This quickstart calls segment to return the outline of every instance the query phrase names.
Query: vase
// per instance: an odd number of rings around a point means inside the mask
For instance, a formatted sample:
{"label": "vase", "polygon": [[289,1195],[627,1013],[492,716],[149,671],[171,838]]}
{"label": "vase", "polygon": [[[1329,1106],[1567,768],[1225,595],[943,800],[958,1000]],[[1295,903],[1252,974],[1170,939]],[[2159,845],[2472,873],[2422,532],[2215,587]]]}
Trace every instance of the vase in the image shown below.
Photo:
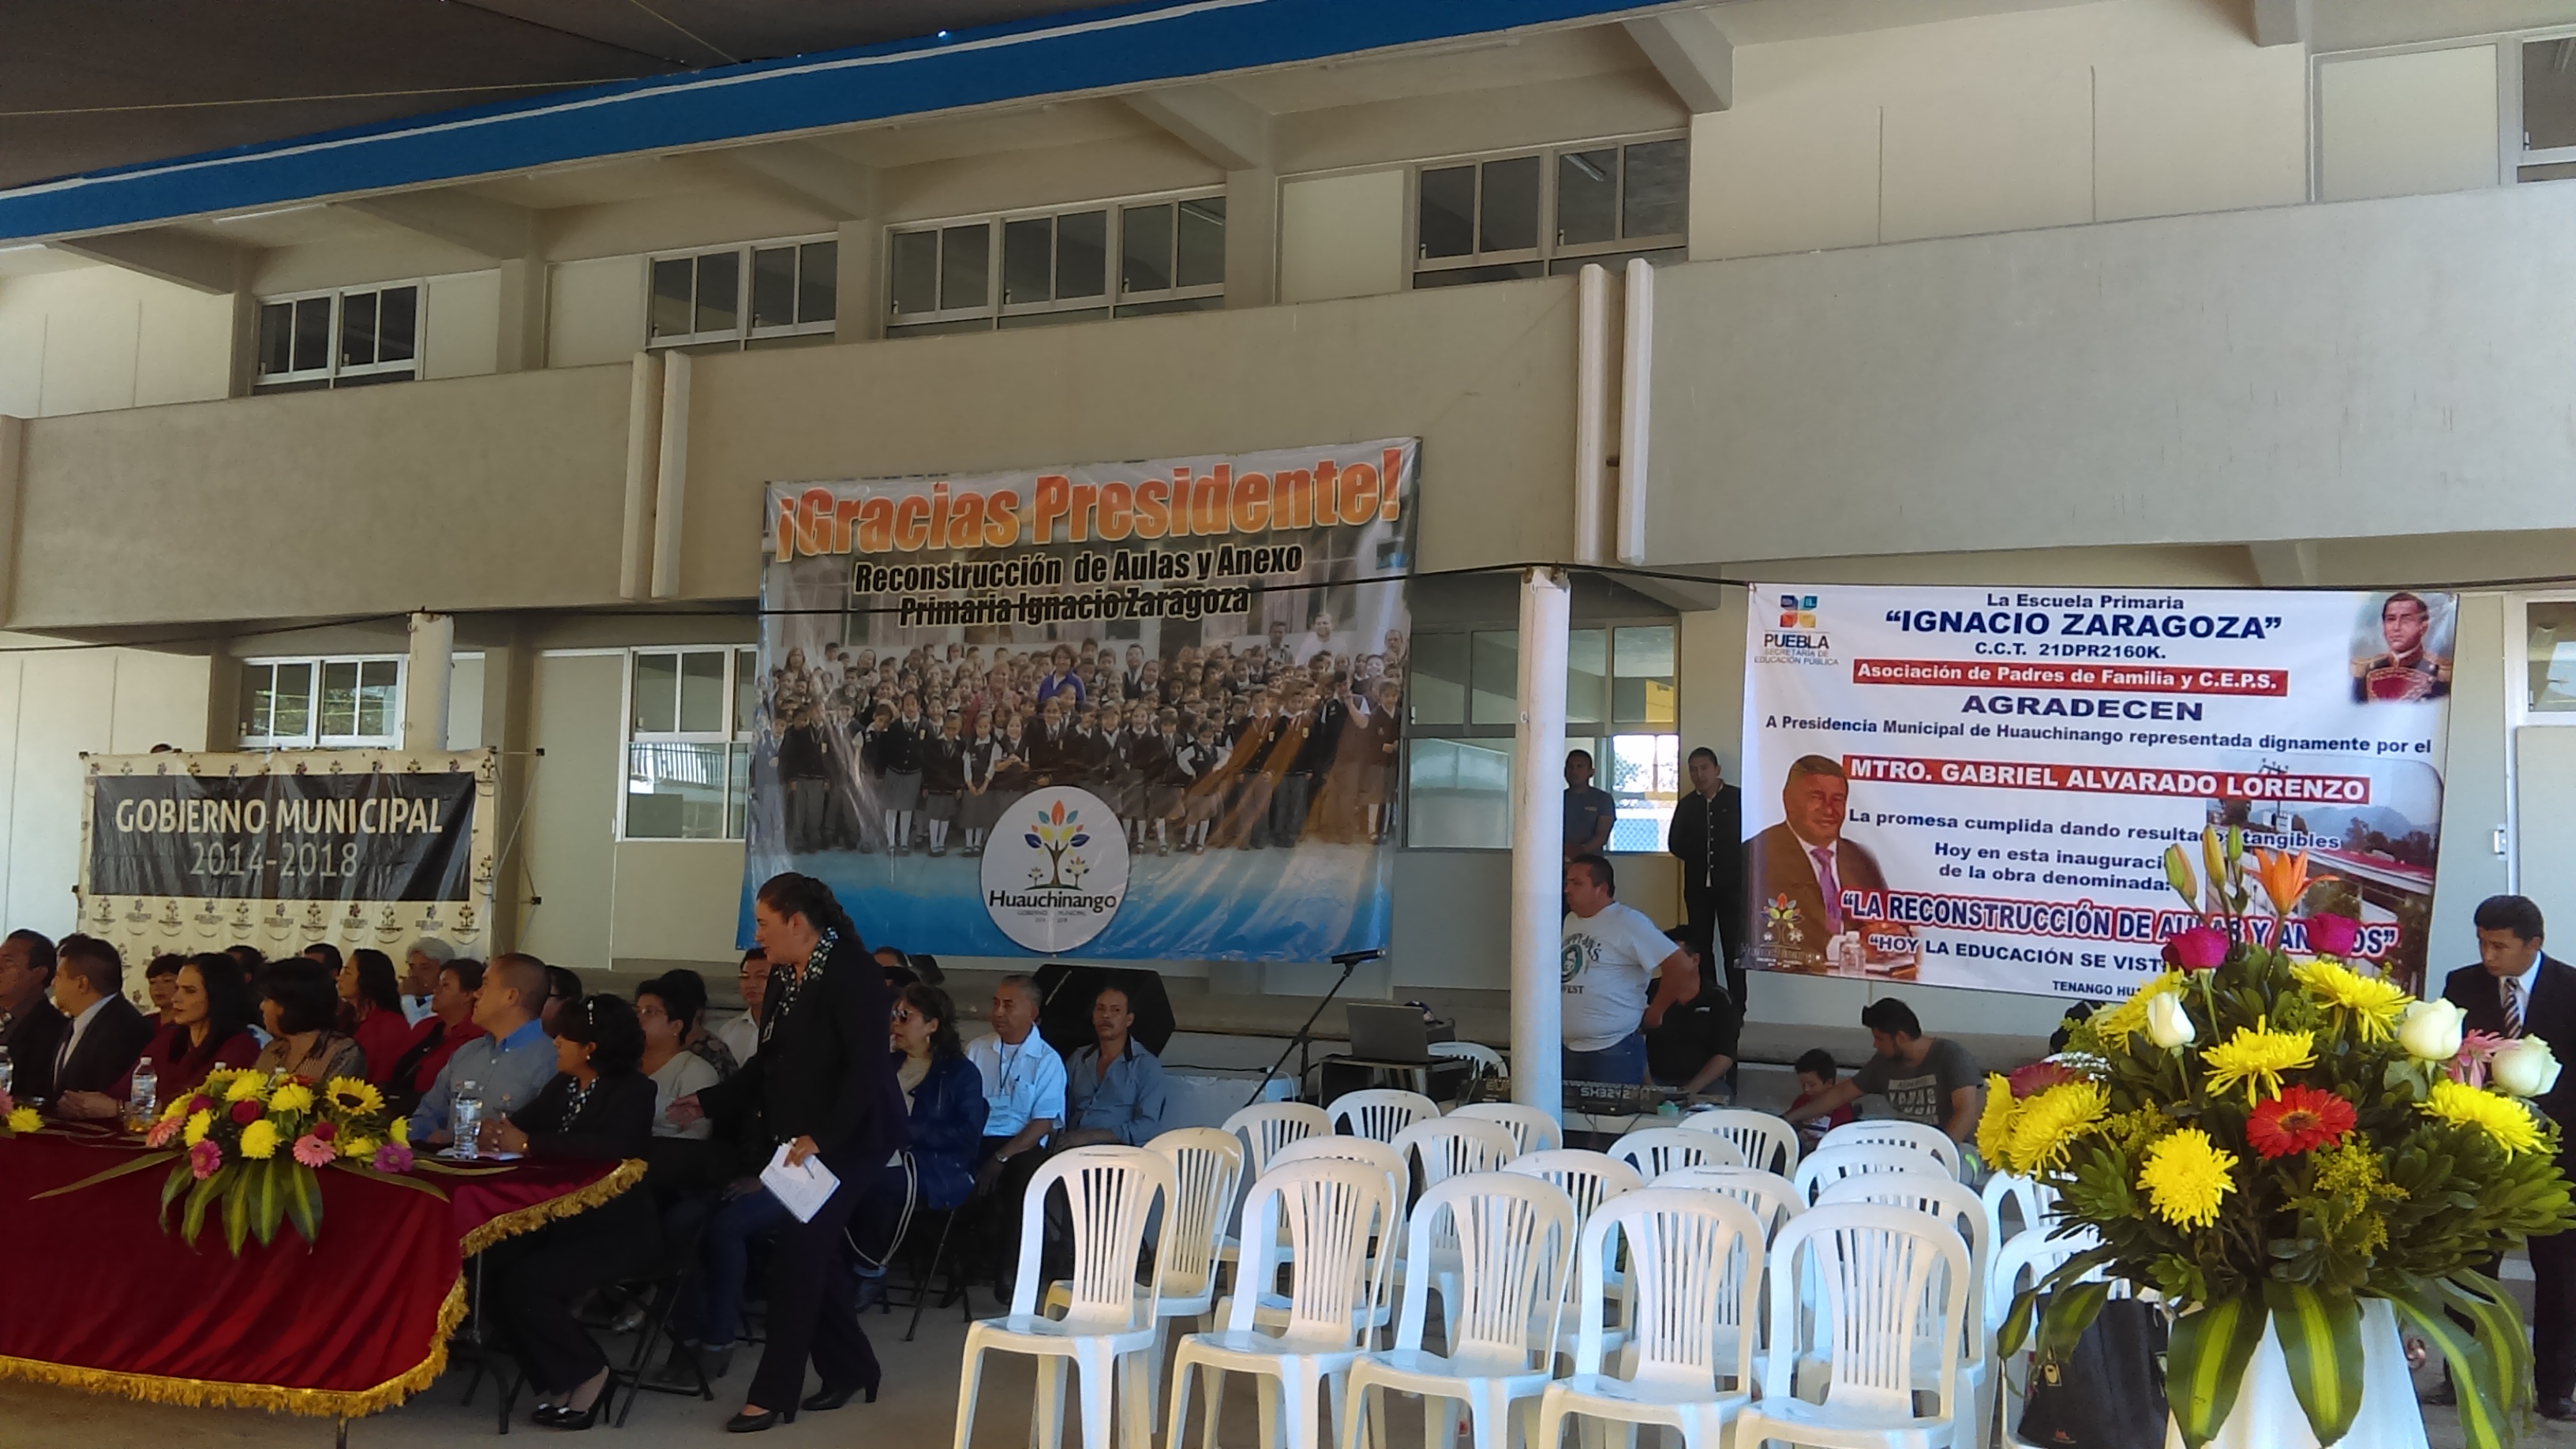
{"label": "vase", "polygon": [[[2392,1305],[2383,1299],[2362,1300],[2361,1338],[2363,1354],[2362,1401],[2354,1423],[2335,1449],[2428,1449],[2428,1441]],[[2268,1321],[2230,1411],[2210,1449],[2321,1449],[2295,1394],[2276,1334]],[[2185,1449],[2179,1426],[2169,1420],[2166,1449]]]}

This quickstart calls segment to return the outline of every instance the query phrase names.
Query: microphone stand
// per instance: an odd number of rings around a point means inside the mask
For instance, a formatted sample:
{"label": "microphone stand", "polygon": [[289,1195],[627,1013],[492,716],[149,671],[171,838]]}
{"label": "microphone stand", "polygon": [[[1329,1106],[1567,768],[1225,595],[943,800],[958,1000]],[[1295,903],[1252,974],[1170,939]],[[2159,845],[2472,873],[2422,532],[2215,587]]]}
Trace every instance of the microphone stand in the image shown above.
{"label": "microphone stand", "polygon": [[1292,1054],[1300,1054],[1300,1075],[1297,1082],[1297,1093],[1301,1098],[1306,1077],[1311,1065],[1305,1053],[1310,1049],[1312,1029],[1323,1011],[1361,963],[1383,957],[1384,951],[1374,949],[1336,955],[1328,959],[1342,967],[1341,975],[1326,992],[1313,1011],[1259,1082],[1244,1106],[1249,1107],[1261,1101],[1269,1084]]}

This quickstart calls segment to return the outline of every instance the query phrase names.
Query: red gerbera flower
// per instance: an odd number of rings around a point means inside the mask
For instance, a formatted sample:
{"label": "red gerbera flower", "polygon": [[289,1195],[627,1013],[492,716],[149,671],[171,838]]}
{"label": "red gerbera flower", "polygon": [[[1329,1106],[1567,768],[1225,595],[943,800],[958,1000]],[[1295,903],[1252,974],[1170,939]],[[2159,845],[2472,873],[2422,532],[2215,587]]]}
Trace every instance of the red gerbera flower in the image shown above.
{"label": "red gerbera flower", "polygon": [[2335,1093],[2298,1085],[2286,1086],[2279,1095],[2255,1108],[2245,1129],[2248,1143],[2266,1159],[2275,1159],[2334,1144],[2343,1138],[2355,1125],[2354,1105]]}

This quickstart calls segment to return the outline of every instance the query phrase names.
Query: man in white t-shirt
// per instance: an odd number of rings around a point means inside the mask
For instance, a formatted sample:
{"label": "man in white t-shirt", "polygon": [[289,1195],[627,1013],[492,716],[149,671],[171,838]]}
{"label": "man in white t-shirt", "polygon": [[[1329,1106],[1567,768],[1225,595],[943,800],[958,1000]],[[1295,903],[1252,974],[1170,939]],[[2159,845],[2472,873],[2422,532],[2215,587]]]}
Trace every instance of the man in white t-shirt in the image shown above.
{"label": "man in white t-shirt", "polygon": [[[1565,916],[1562,927],[1561,988],[1562,1069],[1564,1080],[1642,1085],[1648,1078],[1648,1051],[1640,1027],[1657,1025],[1668,1008],[1689,1001],[1699,993],[1698,971],[1688,955],[1642,912],[1615,901],[1615,881],[1610,863],[1599,854],[1583,853],[1567,863],[1564,878]],[[1655,982],[1650,1003],[1649,978]]]}

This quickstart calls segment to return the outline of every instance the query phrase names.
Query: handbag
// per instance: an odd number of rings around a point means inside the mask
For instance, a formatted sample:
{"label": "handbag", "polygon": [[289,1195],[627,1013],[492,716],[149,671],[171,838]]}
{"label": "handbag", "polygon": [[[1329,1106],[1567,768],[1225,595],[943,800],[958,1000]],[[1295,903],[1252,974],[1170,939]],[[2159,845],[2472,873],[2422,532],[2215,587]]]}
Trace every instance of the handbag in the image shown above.
{"label": "handbag", "polygon": [[2161,1366],[2168,1333],[2164,1315],[2155,1305],[2135,1299],[2108,1300],[2071,1351],[2058,1358],[2035,1352],[2017,1436],[2027,1444],[2055,1449],[2162,1449],[2169,1414]]}

